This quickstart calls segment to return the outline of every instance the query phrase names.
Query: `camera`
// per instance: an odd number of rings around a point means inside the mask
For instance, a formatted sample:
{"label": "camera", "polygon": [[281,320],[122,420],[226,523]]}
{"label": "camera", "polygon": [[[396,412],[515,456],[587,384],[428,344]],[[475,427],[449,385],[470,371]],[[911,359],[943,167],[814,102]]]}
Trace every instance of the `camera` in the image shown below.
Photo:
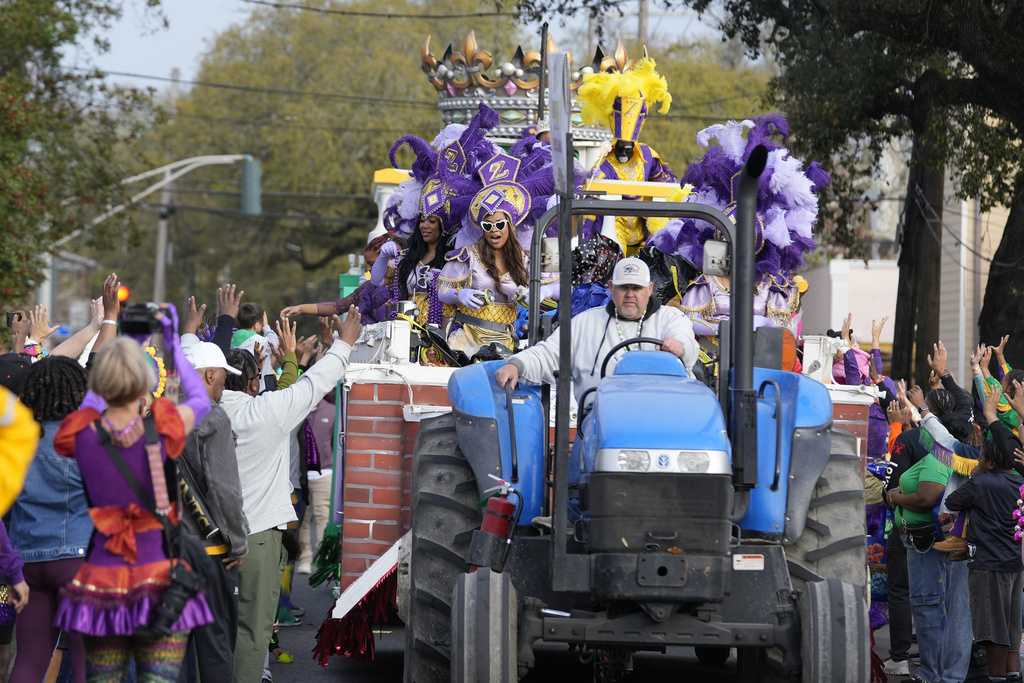
{"label": "camera", "polygon": [[170,583],[163,593],[159,603],[155,607],[148,625],[141,630],[140,634],[147,637],[163,637],[171,633],[174,625],[178,620],[187,602],[203,588],[203,581],[200,575],[190,570],[179,561],[175,563],[171,570]]}
{"label": "camera", "polygon": [[160,331],[161,326],[156,317],[159,307],[153,303],[129,304],[122,310],[119,321],[121,334],[133,336],[146,336]]}
{"label": "camera", "polygon": [[17,321],[19,323],[22,319],[24,314],[19,311],[9,311],[5,313],[6,321],[6,326],[9,328],[13,327],[13,323]]}

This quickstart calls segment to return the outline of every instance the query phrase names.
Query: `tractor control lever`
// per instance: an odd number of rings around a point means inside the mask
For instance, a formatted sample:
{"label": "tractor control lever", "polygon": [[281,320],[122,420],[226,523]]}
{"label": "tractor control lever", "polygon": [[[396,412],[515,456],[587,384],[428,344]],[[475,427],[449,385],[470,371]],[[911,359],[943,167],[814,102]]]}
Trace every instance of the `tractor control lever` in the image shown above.
{"label": "tractor control lever", "polygon": [[514,413],[513,390],[512,383],[508,382],[504,387],[506,395],[506,404],[509,426],[511,458],[511,477],[510,481],[514,484],[518,482],[518,460],[516,434]]}

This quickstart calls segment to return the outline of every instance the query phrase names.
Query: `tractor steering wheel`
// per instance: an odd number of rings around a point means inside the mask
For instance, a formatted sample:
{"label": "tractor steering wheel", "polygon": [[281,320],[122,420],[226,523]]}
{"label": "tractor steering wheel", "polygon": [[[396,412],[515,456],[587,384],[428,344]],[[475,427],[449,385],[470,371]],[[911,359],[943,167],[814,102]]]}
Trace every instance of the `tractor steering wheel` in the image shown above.
{"label": "tractor steering wheel", "polygon": [[635,337],[623,341],[613,346],[605,357],[602,363],[600,376],[601,380],[605,378],[608,364],[616,352],[623,348],[633,344],[642,343],[656,344],[659,348],[664,345],[662,340],[650,337]]}

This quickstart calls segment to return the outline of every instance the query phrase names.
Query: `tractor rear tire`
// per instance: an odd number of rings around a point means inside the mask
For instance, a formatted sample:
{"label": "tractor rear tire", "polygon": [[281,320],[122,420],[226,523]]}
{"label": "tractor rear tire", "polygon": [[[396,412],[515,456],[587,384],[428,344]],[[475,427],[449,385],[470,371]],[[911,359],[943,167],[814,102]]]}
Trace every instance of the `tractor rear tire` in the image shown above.
{"label": "tractor rear tire", "polygon": [[865,587],[830,579],[824,581],[807,583],[800,598],[802,683],[869,683],[871,658],[868,634],[868,619]]}
{"label": "tractor rear tire", "polygon": [[508,574],[492,572],[487,568],[481,568],[475,572],[461,575],[457,580],[453,597],[452,620],[452,683],[517,683],[519,679],[517,656],[518,618],[518,597]]}
{"label": "tractor rear tire", "polygon": [[458,577],[466,572],[468,567],[465,559],[472,533],[482,523],[475,476],[458,446],[454,415],[448,414],[421,422],[414,455],[409,614],[404,655],[404,683],[449,683],[451,676],[452,631],[451,614],[453,593]]}
{"label": "tractor rear tire", "polygon": [[863,472],[855,437],[848,432],[833,430],[831,436],[831,453],[829,461],[818,481],[809,507],[805,530],[796,543],[785,548],[795,586],[799,591],[813,575],[824,578],[835,579],[854,585],[865,586],[867,582]]}

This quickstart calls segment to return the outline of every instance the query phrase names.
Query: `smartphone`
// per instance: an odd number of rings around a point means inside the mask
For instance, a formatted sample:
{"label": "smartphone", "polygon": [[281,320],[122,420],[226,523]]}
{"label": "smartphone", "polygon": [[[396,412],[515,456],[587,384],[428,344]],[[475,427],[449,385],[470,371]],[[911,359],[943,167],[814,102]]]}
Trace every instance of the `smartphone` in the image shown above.
{"label": "smartphone", "polygon": [[5,313],[6,321],[6,326],[9,328],[13,327],[13,322],[20,322],[23,317],[23,313],[19,311],[9,311]]}

